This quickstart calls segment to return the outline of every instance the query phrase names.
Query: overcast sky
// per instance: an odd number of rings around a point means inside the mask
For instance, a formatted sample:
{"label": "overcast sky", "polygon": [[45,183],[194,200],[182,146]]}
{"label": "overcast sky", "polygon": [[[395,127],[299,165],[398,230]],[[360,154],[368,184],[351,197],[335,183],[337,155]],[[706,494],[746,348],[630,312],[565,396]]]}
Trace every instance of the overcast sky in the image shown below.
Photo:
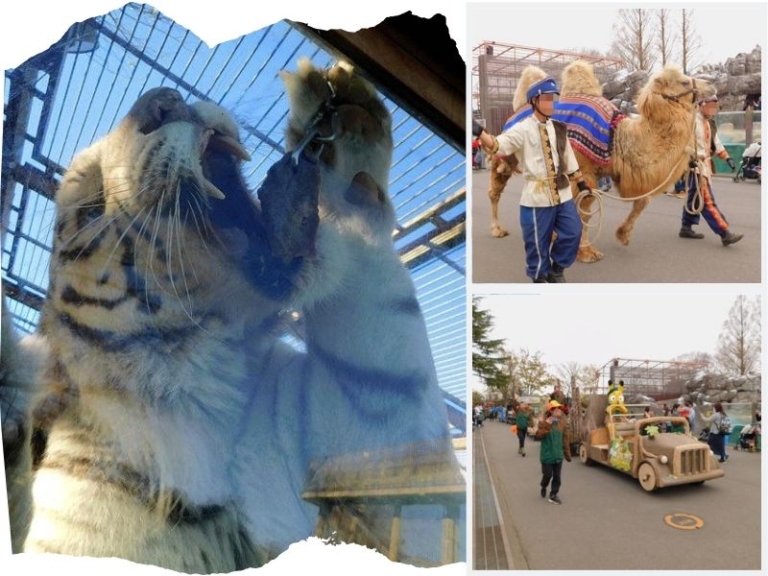
{"label": "overcast sky", "polygon": [[682,7],[692,10],[693,31],[701,38],[701,47],[693,58],[698,63],[721,63],[741,52],[749,52],[757,45],[766,43],[766,3],[678,3],[666,4],[614,2],[608,3],[559,3],[533,2],[529,3],[480,3],[470,5],[468,12],[468,42],[472,48],[484,41],[491,41],[557,50],[592,48],[604,53],[609,51],[613,38],[613,25],[617,21],[620,8],[668,8],[673,19],[678,19]]}
{"label": "overcast sky", "polygon": [[481,308],[489,311],[494,318],[494,329],[490,337],[506,339],[506,349],[515,352],[521,349],[542,353],[542,360],[551,368],[569,362],[602,366],[614,358],[665,361],[690,352],[714,352],[725,320],[738,294],[735,289],[703,292],[668,288],[649,291],[645,285],[617,289],[570,292],[566,295],[487,294],[482,296]]}

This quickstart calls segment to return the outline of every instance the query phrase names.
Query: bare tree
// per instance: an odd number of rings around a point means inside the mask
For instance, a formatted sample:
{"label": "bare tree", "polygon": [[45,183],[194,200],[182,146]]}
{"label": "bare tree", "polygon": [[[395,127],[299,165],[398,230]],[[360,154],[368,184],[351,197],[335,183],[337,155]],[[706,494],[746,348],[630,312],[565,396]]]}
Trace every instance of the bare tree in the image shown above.
{"label": "bare tree", "polygon": [[697,59],[697,54],[702,45],[701,37],[695,32],[695,28],[693,20],[693,10],[682,9],[680,47],[681,52],[680,57],[682,69],[684,74],[689,74],[700,65]]}
{"label": "bare tree", "polygon": [[652,69],[656,61],[653,48],[654,40],[654,30],[652,24],[652,11],[640,8],[638,9],[623,9],[619,10],[618,22],[614,23],[614,40],[612,48],[614,53],[626,62],[628,67],[632,70],[639,70],[648,71]]}
{"label": "bare tree", "polygon": [[761,324],[760,297],[749,298],[745,295],[738,295],[730,310],[728,317],[723,324],[723,330],[719,338],[715,359],[720,370],[725,373],[743,375],[760,369],[761,341]]}
{"label": "bare tree", "polygon": [[541,352],[532,353],[526,349],[521,349],[516,353],[510,353],[508,358],[509,362],[510,388],[509,392],[511,397],[522,395],[538,394],[546,386],[554,385],[556,380],[547,370],[546,364],[541,359]]}
{"label": "bare tree", "polygon": [[594,389],[599,381],[599,368],[593,365],[583,365],[575,361],[571,361],[555,366],[555,372],[562,382],[562,389],[567,396],[573,396],[573,385],[579,387],[582,392]]}
{"label": "bare tree", "polygon": [[712,371],[715,361],[712,355],[706,352],[689,352],[673,358],[674,361],[688,363],[700,370],[706,372]]}
{"label": "bare tree", "polygon": [[656,28],[657,47],[661,60],[661,65],[664,66],[671,62],[673,55],[673,47],[676,37],[673,32],[671,20],[670,10],[666,9],[661,9],[657,11]]}

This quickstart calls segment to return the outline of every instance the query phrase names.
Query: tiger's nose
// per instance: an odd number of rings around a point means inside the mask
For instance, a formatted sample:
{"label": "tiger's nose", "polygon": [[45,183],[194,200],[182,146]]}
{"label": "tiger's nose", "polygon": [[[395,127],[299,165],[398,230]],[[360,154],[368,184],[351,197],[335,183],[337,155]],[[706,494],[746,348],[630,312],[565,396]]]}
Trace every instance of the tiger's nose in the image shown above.
{"label": "tiger's nose", "polygon": [[150,90],[142,95],[134,104],[126,117],[126,121],[134,122],[141,133],[148,134],[171,122],[180,121],[190,121],[193,117],[191,109],[184,101],[181,95],[177,90],[166,87],[158,87]]}

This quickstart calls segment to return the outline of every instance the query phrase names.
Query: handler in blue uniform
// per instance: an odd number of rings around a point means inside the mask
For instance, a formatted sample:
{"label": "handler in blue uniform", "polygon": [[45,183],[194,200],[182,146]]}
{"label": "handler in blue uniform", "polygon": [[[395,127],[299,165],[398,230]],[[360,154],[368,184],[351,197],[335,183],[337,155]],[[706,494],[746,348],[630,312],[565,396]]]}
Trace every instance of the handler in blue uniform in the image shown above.
{"label": "handler in blue uniform", "polygon": [[590,190],[583,178],[567,136],[566,124],[551,119],[554,109],[554,96],[560,93],[554,80],[549,77],[535,83],[529,88],[526,97],[533,110],[532,115],[519,122],[497,137],[489,134],[477,123],[473,123],[473,134],[479,137],[485,153],[507,155],[514,154],[518,157],[525,181],[520,202],[520,219],[526,255],[526,274],[536,283],[565,283],[564,270],[575,262],[581,237],[582,225],[572,194],[571,181],[576,181],[580,191]]}

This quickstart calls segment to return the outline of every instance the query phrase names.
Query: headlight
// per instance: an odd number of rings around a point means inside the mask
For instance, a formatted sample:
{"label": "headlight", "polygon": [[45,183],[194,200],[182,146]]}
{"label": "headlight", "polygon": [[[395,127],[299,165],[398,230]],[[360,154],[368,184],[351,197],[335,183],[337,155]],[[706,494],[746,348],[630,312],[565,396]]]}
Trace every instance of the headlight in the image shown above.
{"label": "headlight", "polygon": [[659,459],[662,464],[667,464],[668,460],[668,458],[666,455],[662,455]]}

